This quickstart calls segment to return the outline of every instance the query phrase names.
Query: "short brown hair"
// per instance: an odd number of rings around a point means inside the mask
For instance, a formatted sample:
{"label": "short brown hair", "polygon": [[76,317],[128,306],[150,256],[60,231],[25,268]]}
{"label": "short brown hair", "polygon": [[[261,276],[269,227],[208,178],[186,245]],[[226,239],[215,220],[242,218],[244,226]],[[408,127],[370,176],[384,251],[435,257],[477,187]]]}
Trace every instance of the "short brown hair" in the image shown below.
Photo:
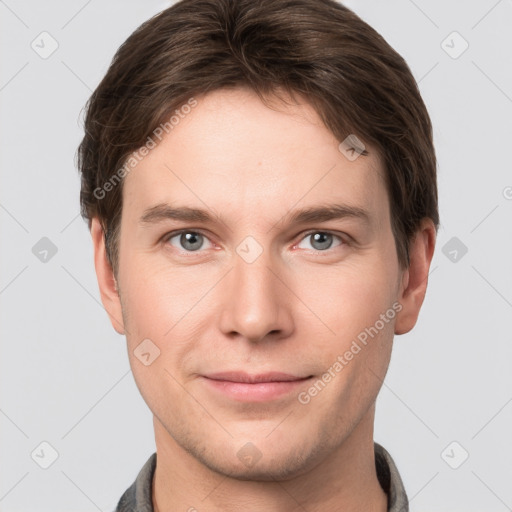
{"label": "short brown hair", "polygon": [[168,120],[173,111],[189,101],[191,97],[228,87],[250,87],[262,100],[283,89],[293,98],[295,92],[304,95],[315,109],[328,129],[342,142],[350,133],[376,148],[384,163],[392,226],[399,261],[403,268],[409,265],[409,244],[424,216],[432,219],[437,230],[439,223],[435,155],[430,118],[408,65],[377,32],[346,7],[334,0],[181,0],[142,24],[118,49],[106,74],[87,103],[83,138],[77,152],[81,183],[80,201],[82,217],[90,223],[97,216],[104,230],[107,255],[113,270],[117,275],[119,234],[122,205],[122,185],[103,188],[122,169],[131,154],[143,146],[157,127]]}

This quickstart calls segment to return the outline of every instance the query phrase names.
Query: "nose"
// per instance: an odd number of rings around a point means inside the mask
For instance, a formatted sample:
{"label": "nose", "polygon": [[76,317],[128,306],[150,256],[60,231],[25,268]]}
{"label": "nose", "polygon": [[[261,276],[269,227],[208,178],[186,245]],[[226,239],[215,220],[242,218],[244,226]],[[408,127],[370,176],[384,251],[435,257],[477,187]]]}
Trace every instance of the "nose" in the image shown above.
{"label": "nose", "polygon": [[237,255],[234,258],[234,267],[223,281],[221,303],[220,328],[224,334],[233,338],[239,337],[254,343],[267,339],[275,340],[289,336],[293,331],[294,326],[291,308],[293,303],[293,294],[287,286],[284,267],[273,262],[264,251],[255,261],[249,263]]}

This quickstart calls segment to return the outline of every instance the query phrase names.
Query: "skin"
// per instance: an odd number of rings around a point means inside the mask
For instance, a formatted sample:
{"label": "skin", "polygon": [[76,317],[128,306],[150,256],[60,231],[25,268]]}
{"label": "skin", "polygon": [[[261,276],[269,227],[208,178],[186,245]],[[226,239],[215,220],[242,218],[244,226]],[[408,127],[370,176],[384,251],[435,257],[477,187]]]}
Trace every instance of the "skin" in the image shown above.
{"label": "skin", "polygon": [[[411,265],[403,270],[398,262],[381,162],[375,149],[367,145],[368,154],[351,161],[338,149],[339,143],[304,98],[300,104],[265,106],[251,90],[237,89],[215,91],[198,99],[198,105],[125,177],[117,280],[107,262],[101,226],[96,218],[91,225],[97,275],[102,301],[116,331],[126,335],[131,369],[140,392],[153,414],[157,455],[152,497],[156,511],[247,511],[258,512],[387,510],[387,496],[378,483],[374,461],[373,433],[375,401],[388,368],[394,335],[408,332],[415,324],[424,298],[435,241],[435,225],[425,218],[410,246]],[[202,375],[227,370],[242,370],[251,374],[279,371],[303,377],[314,376],[283,396],[262,402],[235,400],[212,388]],[[298,402],[298,393],[308,390],[365,329],[374,324],[395,302],[402,308],[307,405]],[[367,211],[369,222],[353,217],[297,225],[286,222],[291,211],[328,202],[356,206]],[[168,220],[145,226],[138,221],[145,210],[159,203],[208,209],[214,218],[212,223]],[[133,354],[143,339],[150,339],[161,353],[148,367]],[[250,264],[236,252],[245,237],[252,236],[263,252]],[[236,455],[248,441],[261,457],[251,468]],[[193,251],[179,236],[165,235],[182,228],[200,234]],[[315,243],[315,232],[334,235]]]}

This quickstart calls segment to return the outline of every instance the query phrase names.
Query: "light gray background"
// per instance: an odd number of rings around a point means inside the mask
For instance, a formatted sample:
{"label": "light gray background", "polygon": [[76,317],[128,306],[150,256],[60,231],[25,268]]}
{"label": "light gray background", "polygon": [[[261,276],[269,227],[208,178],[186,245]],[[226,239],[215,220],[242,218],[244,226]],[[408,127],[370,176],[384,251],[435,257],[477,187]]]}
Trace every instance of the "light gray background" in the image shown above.
{"label": "light gray background", "polygon": [[[41,2],[34,0],[0,0],[0,169],[1,274],[0,279],[1,379],[0,426],[1,430],[0,511],[111,511],[155,448],[151,414],[138,391],[129,368],[125,339],[113,330],[99,299],[90,235],[79,214],[79,181],[73,158],[83,133],[78,119],[85,102],[106,71],[116,49],[139,24],[172,3],[160,1],[82,0]],[[440,210],[442,219],[426,300],[415,330],[396,339],[391,364],[377,404],[375,439],[388,449],[399,467],[414,511],[512,511],[512,338],[510,331],[512,316],[512,172],[510,148],[512,129],[512,1],[347,0],[346,4],[377,29],[409,63],[431,114],[439,163]],[[45,60],[30,47],[45,30],[58,42],[58,49]],[[31,250],[42,237],[47,236],[58,250],[43,263]],[[51,461],[46,441],[59,455],[47,470],[37,464]],[[468,49],[455,59],[464,42],[453,31],[469,43]],[[468,248],[463,256],[460,243]]]}

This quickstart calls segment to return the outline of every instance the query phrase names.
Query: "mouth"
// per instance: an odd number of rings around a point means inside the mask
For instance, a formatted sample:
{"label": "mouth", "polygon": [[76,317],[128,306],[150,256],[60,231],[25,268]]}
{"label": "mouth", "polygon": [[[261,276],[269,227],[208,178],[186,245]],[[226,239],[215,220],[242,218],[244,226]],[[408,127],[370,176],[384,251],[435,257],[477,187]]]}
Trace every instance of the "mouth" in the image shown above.
{"label": "mouth", "polygon": [[279,372],[270,372],[259,374],[249,374],[245,372],[234,371],[209,374],[201,377],[205,383],[211,390],[233,400],[248,402],[261,402],[273,400],[287,396],[314,376],[311,375],[305,377]]}

